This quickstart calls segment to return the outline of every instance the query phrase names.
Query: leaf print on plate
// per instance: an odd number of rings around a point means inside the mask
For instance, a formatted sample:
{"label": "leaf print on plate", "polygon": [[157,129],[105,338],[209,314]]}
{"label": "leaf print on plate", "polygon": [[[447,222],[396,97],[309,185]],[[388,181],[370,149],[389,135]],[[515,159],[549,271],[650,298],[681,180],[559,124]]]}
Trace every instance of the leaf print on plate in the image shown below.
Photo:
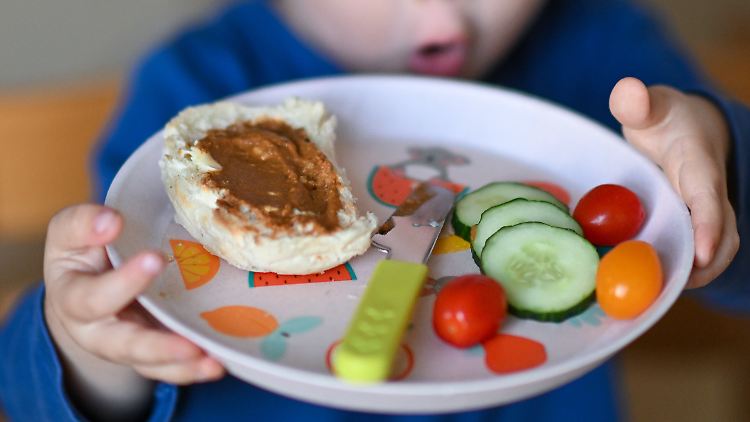
{"label": "leaf print on plate", "polygon": [[321,317],[313,316],[302,316],[287,320],[281,323],[276,330],[263,339],[260,346],[262,355],[271,361],[276,361],[282,358],[287,348],[287,344],[292,334],[300,334],[312,330],[320,325],[323,320]]}
{"label": "leaf print on plate", "polygon": [[280,360],[283,356],[286,350],[287,345],[285,335],[284,337],[280,331],[276,331],[263,339],[260,346],[262,355],[269,360],[276,361]]}
{"label": "leaf print on plate", "polygon": [[321,273],[305,275],[284,275],[266,272],[248,272],[248,285],[252,288],[256,287],[279,286],[294,284],[316,283],[325,282],[350,281],[357,280],[357,276],[349,263],[345,263],[332,268]]}
{"label": "leaf print on plate", "polygon": [[223,334],[235,337],[260,337],[265,336],[275,331],[278,326],[278,322],[274,316],[261,309],[253,307],[238,305],[221,307],[214,310],[201,313],[201,317],[206,320],[213,329]]}
{"label": "leaf print on plate", "polygon": [[594,303],[587,310],[580,314],[570,318],[565,322],[575,327],[583,327],[586,325],[594,327],[600,326],[606,316],[604,312],[598,304]]}
{"label": "leaf print on plate", "polygon": [[603,258],[607,253],[613,249],[613,247],[611,246],[596,246],[597,253],[598,253],[600,258]]}
{"label": "leaf print on plate", "polygon": [[484,348],[482,344],[478,344],[478,345],[465,349],[466,353],[473,356],[484,356],[485,350],[484,352]]}
{"label": "leaf print on plate", "polygon": [[283,322],[279,325],[278,331],[283,333],[292,334],[302,333],[313,329],[322,323],[323,319],[321,317],[313,316],[303,316],[301,317],[296,317]]}
{"label": "leaf print on plate", "polygon": [[170,239],[169,242],[176,262],[185,286],[189,290],[197,288],[211,281],[218,272],[220,265],[220,259],[206,250],[200,243],[179,239]]}

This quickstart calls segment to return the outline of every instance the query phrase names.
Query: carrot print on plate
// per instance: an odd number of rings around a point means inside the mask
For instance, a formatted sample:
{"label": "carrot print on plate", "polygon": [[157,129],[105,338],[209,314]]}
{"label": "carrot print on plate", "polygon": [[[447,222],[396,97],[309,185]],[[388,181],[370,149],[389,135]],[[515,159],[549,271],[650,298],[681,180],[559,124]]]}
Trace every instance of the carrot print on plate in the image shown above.
{"label": "carrot print on plate", "polygon": [[566,189],[559,185],[555,183],[544,181],[525,181],[521,183],[538,188],[545,191],[553,196],[564,204],[570,206],[570,195]]}
{"label": "carrot print on plate", "polygon": [[540,342],[524,337],[506,334],[499,334],[482,344],[485,351],[485,363],[488,369],[496,373],[501,374],[510,373],[533,368],[544,364],[547,360],[547,355],[545,346]]}

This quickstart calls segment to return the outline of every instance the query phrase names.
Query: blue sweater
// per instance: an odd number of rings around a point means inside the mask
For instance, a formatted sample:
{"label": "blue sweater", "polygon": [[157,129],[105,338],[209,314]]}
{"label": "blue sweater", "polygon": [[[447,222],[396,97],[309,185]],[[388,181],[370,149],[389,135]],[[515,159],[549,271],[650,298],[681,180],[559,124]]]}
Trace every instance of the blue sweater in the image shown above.
{"label": "blue sweater", "polygon": [[[730,123],[733,147],[730,169],[730,187],[742,237],[750,240],[750,111],[720,96],[702,77],[664,33],[653,18],[626,1],[574,0],[550,3],[512,53],[485,75],[485,82],[513,88],[565,105],[618,131],[618,125],[608,112],[609,91],[622,76],[637,76],[648,84],[661,83],[708,96],[721,108]],[[244,2],[230,8],[213,21],[179,35],[149,55],[135,73],[125,101],[95,156],[100,199],[117,171],[134,149],[181,109],[189,105],[206,102],[259,86],[296,79],[336,74],[343,71],[293,35],[264,2]],[[341,411],[292,400],[244,383],[230,376],[216,382],[180,388],[160,383],[154,393],[150,419],[187,421],[236,419],[257,420],[405,420],[610,421],[624,418],[612,363],[606,363],[575,381],[543,395],[494,409],[447,415],[402,416],[372,415]],[[40,285],[21,300],[0,331],[3,361],[0,367],[0,402],[4,411],[14,420],[74,420],[82,418],[66,395],[60,361],[51,340],[43,316],[44,289]],[[697,294],[725,308],[745,312],[750,311],[750,284],[742,280],[750,275],[750,247],[744,245],[727,273]]]}

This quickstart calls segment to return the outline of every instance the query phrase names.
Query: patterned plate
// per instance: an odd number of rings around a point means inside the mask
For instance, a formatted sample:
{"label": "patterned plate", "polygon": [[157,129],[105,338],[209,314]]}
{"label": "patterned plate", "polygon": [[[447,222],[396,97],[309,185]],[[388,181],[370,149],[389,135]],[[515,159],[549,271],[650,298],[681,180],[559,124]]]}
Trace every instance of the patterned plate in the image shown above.
{"label": "patterned plate", "polygon": [[384,412],[437,412],[462,410],[506,403],[551,389],[591,369],[641,335],[667,311],[683,289],[693,262],[692,231],[688,212],[657,167],[629,147],[619,136],[573,113],[518,93],[467,83],[416,77],[351,76],[284,84],[238,95],[234,101],[255,105],[276,104],[291,96],[323,101],[339,122],[336,160],[347,169],[360,209],[373,211],[383,221],[419,180],[433,179],[458,192],[498,180],[535,182],[572,206],[589,188],[607,181],[628,186],[642,198],[649,217],[638,237],[652,243],[659,252],[665,274],[665,288],[654,305],[636,320],[622,322],[607,318],[597,305],[562,323],[541,323],[510,317],[495,338],[478,347],[462,351],[442,343],[431,330],[431,309],[437,290],[454,276],[478,272],[467,244],[445,229],[430,261],[430,277],[416,306],[414,319],[400,351],[391,382],[365,387],[343,383],[330,374],[330,359],[380,255],[375,250],[319,275],[291,276],[241,271],[209,254],[173,221],[173,211],[162,186],[157,165],[163,141],[160,133],[153,136],[127,161],[112,184],[106,203],[122,211],[127,221],[126,231],[108,250],[115,266],[144,248],[158,247],[174,259],[166,271],[140,299],[143,305],[168,327],[189,338],[223,362],[232,374],[264,388],[307,401],[344,408]]}

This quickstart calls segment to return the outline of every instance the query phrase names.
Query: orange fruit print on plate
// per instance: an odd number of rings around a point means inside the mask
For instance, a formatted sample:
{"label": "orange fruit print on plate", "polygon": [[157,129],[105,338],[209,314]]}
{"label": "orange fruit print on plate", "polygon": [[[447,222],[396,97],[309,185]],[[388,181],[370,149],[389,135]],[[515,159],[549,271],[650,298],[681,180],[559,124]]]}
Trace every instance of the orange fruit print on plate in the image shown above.
{"label": "orange fruit print on plate", "polygon": [[178,239],[170,239],[169,242],[185,286],[187,290],[197,288],[211,281],[218,271],[220,266],[220,259],[208,252],[201,244],[196,242]]}

